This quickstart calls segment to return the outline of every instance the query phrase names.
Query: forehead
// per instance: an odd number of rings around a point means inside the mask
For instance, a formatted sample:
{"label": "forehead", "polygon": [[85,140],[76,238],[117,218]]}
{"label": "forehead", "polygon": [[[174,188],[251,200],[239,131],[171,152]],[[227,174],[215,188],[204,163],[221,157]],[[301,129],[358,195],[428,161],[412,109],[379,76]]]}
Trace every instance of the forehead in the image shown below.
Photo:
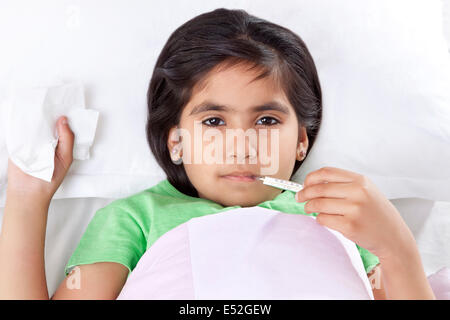
{"label": "forehead", "polygon": [[278,101],[292,109],[281,87],[275,79],[271,76],[255,80],[256,77],[262,73],[261,69],[256,69],[249,70],[249,65],[243,64],[239,64],[230,67],[224,68],[217,67],[210,71],[208,75],[198,84],[193,89],[191,98],[184,111],[188,114],[196,106],[206,101],[215,101],[228,106],[244,111],[253,106],[266,103],[269,101]]}

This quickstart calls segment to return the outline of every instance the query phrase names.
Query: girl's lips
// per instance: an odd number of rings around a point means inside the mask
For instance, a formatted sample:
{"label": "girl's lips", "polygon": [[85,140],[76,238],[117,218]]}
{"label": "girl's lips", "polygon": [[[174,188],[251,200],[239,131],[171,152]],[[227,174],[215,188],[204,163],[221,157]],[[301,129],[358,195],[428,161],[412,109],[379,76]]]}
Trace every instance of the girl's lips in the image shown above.
{"label": "girl's lips", "polygon": [[256,181],[256,177],[254,176],[248,176],[230,175],[225,175],[227,176],[222,176],[222,177],[232,181],[245,182],[252,182]]}

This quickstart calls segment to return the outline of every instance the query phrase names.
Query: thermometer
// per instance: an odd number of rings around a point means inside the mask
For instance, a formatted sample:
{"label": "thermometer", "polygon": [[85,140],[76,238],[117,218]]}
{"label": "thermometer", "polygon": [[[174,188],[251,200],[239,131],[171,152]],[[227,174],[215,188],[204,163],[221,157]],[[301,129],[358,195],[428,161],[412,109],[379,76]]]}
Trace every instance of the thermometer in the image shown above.
{"label": "thermometer", "polygon": [[263,181],[263,184],[271,186],[279,189],[288,190],[295,192],[297,192],[303,189],[303,185],[292,181],[274,178],[266,176],[262,176],[257,178],[262,181]]}

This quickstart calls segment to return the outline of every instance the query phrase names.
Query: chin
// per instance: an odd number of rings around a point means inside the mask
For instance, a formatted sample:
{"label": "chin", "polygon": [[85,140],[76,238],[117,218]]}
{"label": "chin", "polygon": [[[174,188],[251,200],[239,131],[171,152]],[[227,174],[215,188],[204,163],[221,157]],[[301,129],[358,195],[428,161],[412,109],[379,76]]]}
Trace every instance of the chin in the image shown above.
{"label": "chin", "polygon": [[248,195],[242,194],[241,195],[237,197],[233,197],[232,195],[227,199],[221,200],[222,206],[235,206],[237,205],[243,207],[250,207],[255,206],[260,203],[266,200],[262,199],[258,199],[261,198],[254,195],[252,196]]}

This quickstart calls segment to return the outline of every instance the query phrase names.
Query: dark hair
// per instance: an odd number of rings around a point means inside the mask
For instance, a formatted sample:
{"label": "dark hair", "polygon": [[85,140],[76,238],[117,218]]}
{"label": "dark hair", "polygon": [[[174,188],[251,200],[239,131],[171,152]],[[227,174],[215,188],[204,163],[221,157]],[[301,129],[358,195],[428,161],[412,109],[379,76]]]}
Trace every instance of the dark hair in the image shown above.
{"label": "dark hair", "polygon": [[[220,64],[230,66],[243,62],[248,63],[262,71],[255,80],[271,76],[276,78],[293,108],[294,107],[300,128],[305,125],[309,142],[307,153],[313,145],[321,123],[322,113],[322,100],[320,83],[314,62],[303,40],[289,29],[250,15],[245,10],[232,10],[221,8],[197,16],[182,25],[172,33],[157,59],[147,93],[148,115],[146,127],[147,141],[157,161],[166,173],[168,181],[181,192],[194,197],[198,197],[198,193],[188,178],[183,165],[172,164],[167,145],[168,136],[170,128],[178,124],[183,109],[190,100],[193,88],[202,82],[213,68]],[[303,161],[296,161],[292,175],[296,172]]]}

